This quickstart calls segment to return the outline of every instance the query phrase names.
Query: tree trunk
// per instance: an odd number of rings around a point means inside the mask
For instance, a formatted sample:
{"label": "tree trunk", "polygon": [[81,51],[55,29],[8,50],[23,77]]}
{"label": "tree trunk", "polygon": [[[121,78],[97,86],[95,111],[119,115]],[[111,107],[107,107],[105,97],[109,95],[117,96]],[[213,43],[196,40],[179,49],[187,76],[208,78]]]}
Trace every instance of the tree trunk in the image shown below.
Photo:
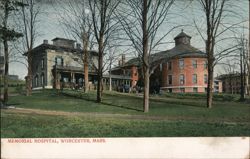
{"label": "tree trunk", "polygon": [[[2,102],[2,85],[3,79],[3,75],[1,73],[0,78],[0,102]],[[1,69],[1,68],[0,67],[0,69]]]}
{"label": "tree trunk", "polygon": [[98,76],[97,91],[97,102],[100,103],[102,99],[102,89],[101,91],[102,87],[102,73],[103,57],[103,35],[100,35],[99,44],[99,53],[98,58],[99,56],[98,61]]}
{"label": "tree trunk", "polygon": [[244,100],[245,97],[244,96],[245,92],[244,94],[244,80],[243,65],[243,59],[244,61],[243,56],[243,50],[239,50],[241,51],[240,54],[240,83],[241,81],[240,95],[241,95],[240,100]]}
{"label": "tree trunk", "polygon": [[149,69],[146,69],[144,75],[145,73],[144,84],[144,99],[143,103],[144,107],[144,112],[148,112],[149,110],[149,82],[150,84],[149,77]]}
{"label": "tree trunk", "polygon": [[110,61],[109,72],[109,91],[112,91],[112,83],[111,70],[112,60]]}
{"label": "tree trunk", "polygon": [[26,92],[26,96],[30,96],[32,92],[32,57],[29,49],[28,53],[27,57],[28,55],[28,74],[27,79]]}
{"label": "tree trunk", "polygon": [[248,18],[249,24],[249,29],[248,34],[249,32],[248,43],[248,94],[250,97],[250,0],[249,1],[249,20]]}
{"label": "tree trunk", "polygon": [[2,107],[2,101],[3,103],[2,96],[2,81],[3,77],[1,73],[0,78],[0,104]]}
{"label": "tree trunk", "polygon": [[208,64],[208,75],[207,92],[207,108],[212,108],[213,89],[213,67],[214,69],[213,64],[214,60],[213,51],[214,44],[212,38],[213,37],[209,34],[211,33],[210,31],[211,27],[209,24],[207,28],[207,33],[208,37],[206,43],[206,49]]}
{"label": "tree trunk", "polygon": [[5,63],[4,78],[4,100],[3,98],[4,105],[6,105],[8,101],[8,79],[9,63],[9,58],[8,47],[8,43],[6,39],[4,39],[4,55]]}
{"label": "tree trunk", "polygon": [[207,92],[207,108],[212,108],[212,104],[213,92],[213,68],[212,66],[208,66],[208,77]]}
{"label": "tree trunk", "polygon": [[144,91],[143,106],[144,112],[148,112],[149,110],[149,62],[148,45],[148,37],[147,22],[148,6],[148,2],[147,0],[143,0],[143,9],[142,14],[143,18],[142,22],[143,38],[143,64],[144,82]]}
{"label": "tree trunk", "polygon": [[85,87],[84,89],[85,93],[87,93],[89,89],[89,85],[88,74],[88,39],[86,33],[84,33],[83,39],[83,43],[84,59],[84,83]]}

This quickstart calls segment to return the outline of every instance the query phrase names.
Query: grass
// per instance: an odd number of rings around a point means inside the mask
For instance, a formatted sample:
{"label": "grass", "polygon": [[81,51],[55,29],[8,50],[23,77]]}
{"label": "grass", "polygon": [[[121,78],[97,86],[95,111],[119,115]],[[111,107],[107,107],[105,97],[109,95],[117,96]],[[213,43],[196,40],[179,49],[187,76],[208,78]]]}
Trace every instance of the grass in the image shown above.
{"label": "grass", "polygon": [[[240,102],[230,101],[215,101],[212,109],[205,108],[205,101],[201,98],[194,99],[186,98],[178,98],[162,96],[152,96],[150,100],[150,109],[149,113],[143,113],[142,108],[142,97],[132,94],[125,94],[114,92],[104,92],[102,103],[95,103],[95,92],[85,93],[67,90],[62,93],[49,90],[45,90],[41,92],[35,92],[31,97],[21,96],[14,96],[10,98],[9,104],[22,108],[46,110],[54,111],[71,112],[90,113],[90,115],[73,116],[51,115],[38,114],[34,115],[11,112],[7,110],[1,113],[2,137],[97,137],[101,136],[110,137],[126,137],[128,136],[132,137],[143,136],[147,137],[152,136],[250,136],[250,115],[249,117],[250,108],[249,104]],[[109,118],[100,114],[109,114]],[[100,116],[95,116],[96,113]]]}
{"label": "grass", "polygon": [[[183,99],[201,99],[206,100],[206,93],[163,93],[163,96],[172,98]],[[240,95],[239,94],[235,94],[215,93],[213,95],[213,100],[216,101],[238,101],[240,99]]]}
{"label": "grass", "polygon": [[201,122],[179,121],[163,121],[141,120],[125,119],[127,120],[116,118],[103,118],[90,117],[92,118],[84,117],[74,117],[39,115],[15,114],[8,113],[4,113],[1,117],[2,125],[1,133],[1,137],[19,137],[23,138],[38,137],[152,137],[156,137],[191,136],[249,136],[250,129],[247,125],[241,124],[205,123]]}

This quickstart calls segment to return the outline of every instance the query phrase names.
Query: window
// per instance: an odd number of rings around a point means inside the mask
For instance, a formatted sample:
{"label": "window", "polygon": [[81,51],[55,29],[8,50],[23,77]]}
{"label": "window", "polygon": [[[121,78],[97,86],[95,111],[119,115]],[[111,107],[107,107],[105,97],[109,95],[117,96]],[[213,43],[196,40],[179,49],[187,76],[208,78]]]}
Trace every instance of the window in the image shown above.
{"label": "window", "polygon": [[180,92],[183,93],[185,93],[185,88],[180,88]]}
{"label": "window", "polygon": [[182,86],[185,82],[185,78],[183,74],[181,74],[179,80],[179,81]]}
{"label": "window", "polygon": [[197,93],[198,92],[198,88],[196,87],[194,87],[193,90],[194,93]]}
{"label": "window", "polygon": [[69,78],[65,77],[63,78],[63,82],[68,83],[69,82]]}
{"label": "window", "polygon": [[192,77],[193,84],[197,84],[197,74],[193,74]]}
{"label": "window", "polygon": [[172,70],[172,62],[170,60],[168,63],[168,70]]}
{"label": "window", "polygon": [[44,73],[42,73],[41,76],[41,85],[44,86],[45,76],[44,78]]}
{"label": "window", "polygon": [[172,88],[169,88],[168,91],[170,93],[172,93]]}
{"label": "window", "polygon": [[204,77],[204,84],[207,84],[208,80],[207,74],[205,74]]}
{"label": "window", "polygon": [[42,59],[41,64],[41,69],[44,69],[44,59]]}
{"label": "window", "polygon": [[172,75],[168,75],[168,84],[171,85],[172,85]]}
{"label": "window", "polygon": [[206,59],[204,62],[204,69],[207,69],[208,67],[208,63]]}
{"label": "window", "polygon": [[179,61],[179,68],[182,69],[184,68],[184,61],[185,60],[181,59]]}
{"label": "window", "polygon": [[61,57],[56,57],[55,60],[55,65],[59,66],[63,66],[63,58]]}
{"label": "window", "polygon": [[35,85],[37,88],[38,84],[38,75],[36,75],[35,78]]}
{"label": "window", "polygon": [[192,60],[192,62],[193,68],[197,68],[197,60]]}

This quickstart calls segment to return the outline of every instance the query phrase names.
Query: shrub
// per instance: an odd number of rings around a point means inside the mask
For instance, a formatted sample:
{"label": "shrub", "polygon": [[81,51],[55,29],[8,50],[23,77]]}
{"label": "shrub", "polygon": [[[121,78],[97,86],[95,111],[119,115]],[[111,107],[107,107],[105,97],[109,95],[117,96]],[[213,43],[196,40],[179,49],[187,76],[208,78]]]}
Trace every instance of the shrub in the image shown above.
{"label": "shrub", "polygon": [[15,87],[15,91],[20,94],[22,94],[24,91],[23,85],[18,85]]}

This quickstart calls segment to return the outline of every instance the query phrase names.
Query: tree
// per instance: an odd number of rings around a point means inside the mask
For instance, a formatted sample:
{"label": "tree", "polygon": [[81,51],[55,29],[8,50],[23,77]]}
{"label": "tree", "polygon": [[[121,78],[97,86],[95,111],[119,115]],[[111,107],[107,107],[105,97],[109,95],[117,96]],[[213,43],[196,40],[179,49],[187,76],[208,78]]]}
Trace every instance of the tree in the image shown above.
{"label": "tree", "polygon": [[233,85],[233,78],[236,68],[236,63],[235,59],[231,60],[227,59],[225,63],[223,63],[223,67],[224,71],[226,74],[227,76],[228,74],[228,81],[229,87],[231,94],[234,94]]}
{"label": "tree", "polygon": [[94,49],[93,48],[94,44],[93,37],[94,37],[92,31],[93,24],[88,12],[90,11],[87,8],[87,0],[83,0],[85,1],[68,1],[64,3],[60,1],[59,2],[60,4],[63,3],[59,8],[63,10],[64,14],[60,16],[60,23],[64,26],[67,33],[68,33],[76,39],[81,41],[83,50],[81,61],[84,65],[84,92],[88,92],[89,89],[88,68],[90,60],[89,58],[89,54],[88,50]]}
{"label": "tree", "polygon": [[138,53],[140,61],[141,60],[143,76],[142,76],[144,83],[143,108],[144,112],[149,112],[149,92],[150,76],[157,65],[152,64],[153,60],[149,57],[155,50],[160,43],[175,27],[159,38],[155,38],[158,32],[160,27],[166,19],[170,9],[174,1],[175,0],[136,0],[138,1],[132,0],[126,0],[123,8],[121,8],[117,14],[123,27],[133,46]]}
{"label": "tree", "polygon": [[40,11],[41,9],[37,4],[35,0],[22,0],[21,2],[24,4],[21,9],[21,11],[18,18],[20,18],[19,22],[23,25],[20,26],[20,29],[24,35],[22,39],[23,49],[22,53],[25,52],[27,57],[27,62],[28,66],[27,68],[28,70],[26,86],[26,94],[27,96],[31,95],[32,91],[32,59],[31,50],[33,49],[35,41],[38,35],[37,29],[39,24],[38,17],[39,16],[41,12]]}
{"label": "tree", "polygon": [[239,60],[240,72],[241,89],[240,93],[241,97],[240,100],[244,101],[245,99],[245,95],[247,92],[247,85],[248,87],[247,78],[248,77],[247,75],[248,71],[246,70],[250,69],[248,67],[249,64],[247,63],[249,62],[248,59],[248,52],[247,41],[244,37],[243,34],[241,37],[237,39],[237,40],[239,44],[239,48],[238,46],[239,52],[239,57],[238,55]]}
{"label": "tree", "polygon": [[[107,49],[106,63],[103,65],[107,64],[107,69],[109,73],[109,91],[112,91],[112,66],[114,66],[114,62],[118,60],[119,60],[118,48],[119,44],[110,44],[109,42]],[[124,52],[123,53],[124,55]],[[105,70],[104,71],[105,73]]]}
{"label": "tree", "polygon": [[248,7],[249,11],[249,15],[248,20],[249,23],[248,28],[249,37],[248,35],[248,52],[247,50],[248,54],[248,66],[247,64],[248,70],[248,74],[247,72],[248,76],[248,94],[250,97],[250,0],[249,1],[248,5],[249,9]]}
{"label": "tree", "polygon": [[97,102],[101,102],[102,98],[102,88],[103,68],[103,62],[104,52],[107,45],[109,41],[112,37],[113,36],[118,33],[117,30],[117,24],[119,24],[115,21],[114,14],[114,13],[118,6],[120,2],[119,0],[89,0],[89,7],[93,25],[93,30],[95,38],[97,42],[98,48],[98,57],[97,80]]}
{"label": "tree", "polygon": [[[208,73],[207,96],[207,107],[210,108],[212,107],[213,85],[213,75],[215,66],[221,63],[219,62],[226,58],[235,57],[234,52],[237,52],[239,44],[233,45],[232,46],[232,42],[234,42],[235,38],[234,34],[238,34],[237,30],[242,27],[239,25],[245,22],[245,20],[242,20],[244,13],[239,11],[242,8],[232,1],[228,0],[198,0],[199,3],[204,14],[206,25],[205,29],[206,31],[206,36],[203,36],[201,30],[197,29],[202,38],[205,42],[206,50],[208,65]],[[198,27],[197,23],[194,21],[196,29]],[[228,44],[228,46],[224,45]]]}
{"label": "tree", "polygon": [[9,18],[11,14],[11,12],[15,10],[19,7],[23,5],[21,2],[12,0],[1,0],[0,3],[0,8],[1,8],[3,13],[1,19],[2,19],[2,23],[0,25],[0,38],[3,42],[4,52],[4,57],[5,61],[4,66],[4,99],[3,101],[5,106],[7,104],[8,100],[8,81],[9,63],[9,52],[8,43],[9,41],[13,41],[22,36],[22,34],[17,32],[9,27]]}
{"label": "tree", "polygon": [[202,8],[205,15],[206,21],[206,50],[208,65],[208,75],[207,94],[207,108],[212,108],[213,87],[213,80],[214,66],[215,58],[214,54],[215,48],[216,39],[218,36],[218,30],[219,28],[224,15],[223,14],[225,10],[224,11],[225,4],[229,1],[227,0],[199,0],[199,2]]}

